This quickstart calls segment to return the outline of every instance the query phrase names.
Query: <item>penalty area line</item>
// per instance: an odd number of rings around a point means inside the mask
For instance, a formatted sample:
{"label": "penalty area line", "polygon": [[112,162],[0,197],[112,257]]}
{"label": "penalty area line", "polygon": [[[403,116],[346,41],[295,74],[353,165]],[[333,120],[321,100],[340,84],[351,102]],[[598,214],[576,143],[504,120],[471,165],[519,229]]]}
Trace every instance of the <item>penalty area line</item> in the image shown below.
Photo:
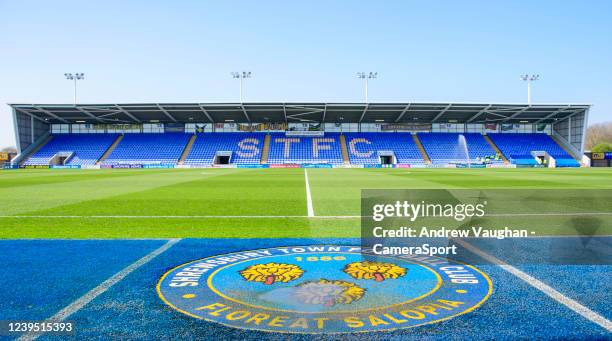
{"label": "penalty area line", "polygon": [[[105,292],[114,285],[122,280],[131,273],[166,251],[182,239],[170,239],[165,244],[136,261],[123,269],[94,288],[79,298],[68,305],[51,317],[47,319],[49,321],[60,322],[65,320],[78,311],[94,299]],[[19,341],[34,340],[38,338],[42,334],[33,332],[30,332],[23,335],[17,339]]]}
{"label": "penalty area line", "polygon": [[304,169],[305,179],[306,192],[307,208],[307,216],[310,217],[314,217],[314,209],[313,209],[311,193],[310,189],[308,176],[307,171],[307,169]]}
{"label": "penalty area line", "polygon": [[559,303],[592,322],[602,327],[609,332],[612,332],[612,322],[601,315],[578,302],[564,295],[558,291],[534,277],[524,272],[485,252],[463,240],[459,239],[454,239],[454,241],[486,260],[501,267],[501,268],[522,280],[531,286],[542,292]]}

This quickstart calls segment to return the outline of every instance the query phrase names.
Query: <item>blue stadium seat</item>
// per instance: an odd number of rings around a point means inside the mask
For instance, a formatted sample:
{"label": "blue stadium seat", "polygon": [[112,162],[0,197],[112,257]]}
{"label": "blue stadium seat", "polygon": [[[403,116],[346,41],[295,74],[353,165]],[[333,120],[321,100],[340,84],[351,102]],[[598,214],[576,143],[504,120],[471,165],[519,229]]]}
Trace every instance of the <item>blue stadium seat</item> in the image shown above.
{"label": "blue stadium seat", "polygon": [[383,151],[392,151],[396,159],[398,164],[423,164],[424,160],[410,133],[345,133],[349,157],[352,164],[381,164],[378,152]]}
{"label": "blue stadium seat", "polygon": [[49,165],[50,159],[58,153],[74,153],[65,165],[94,165],[112,144],[118,136],[117,134],[58,134],[53,136],[50,141],[27,160],[24,165]]}
{"label": "blue stadium seat", "polygon": [[176,164],[188,142],[191,136],[190,134],[182,133],[127,133],[109,156],[103,163],[108,165],[133,163],[136,164]]}
{"label": "blue stadium seat", "polygon": [[[192,135],[184,133],[127,133],[103,164],[109,165],[125,163],[148,164],[176,164]],[[322,136],[288,136],[284,133],[270,133],[269,164],[297,163],[316,163],[343,164],[339,133],[326,133]],[[212,165],[218,152],[228,152],[231,157],[229,162],[233,164],[259,164],[264,144],[265,133],[237,133],[198,133],[194,144],[185,161],[186,165]],[[391,133],[369,132],[365,133],[345,133],[348,151],[351,164],[380,164],[380,155],[389,152],[393,153],[398,164],[424,164],[422,156],[410,133]],[[118,136],[117,134],[57,134],[44,146],[26,161],[24,165],[48,165],[52,157],[59,153],[73,154],[67,161],[66,165],[94,165]],[[578,167],[579,163],[547,134],[493,133],[488,135],[511,162],[518,165],[538,165],[531,152],[537,151],[546,152],[556,160],[557,167]],[[418,133],[418,137],[433,163],[464,162],[465,157],[459,142],[460,134],[465,137],[471,163],[495,155],[495,151],[480,133]]]}
{"label": "blue stadium seat", "polygon": [[578,167],[581,165],[548,135],[543,133],[491,133],[489,136],[507,158],[513,163],[520,165],[533,165],[537,164],[534,157],[530,152],[537,151],[542,151],[546,152],[555,159],[557,167]]}
{"label": "blue stadium seat", "polygon": [[343,164],[340,142],[338,133],[327,133],[323,136],[312,137],[310,136],[287,136],[283,133],[271,133],[270,147],[268,159],[268,164],[299,163],[316,163]]}
{"label": "blue stadium seat", "polygon": [[265,133],[198,133],[195,141],[190,152],[185,161],[185,164],[192,165],[212,165],[217,152],[231,152],[230,164],[259,164],[261,159],[261,153],[263,148]]}
{"label": "blue stadium seat", "polygon": [[[465,137],[470,162],[477,162],[486,157],[495,157],[496,153],[495,151],[480,133],[417,133],[419,138],[432,163],[437,164],[445,164],[453,162],[466,162],[465,152],[459,142],[460,134]],[[490,163],[503,163],[502,159],[496,160],[492,159]]]}

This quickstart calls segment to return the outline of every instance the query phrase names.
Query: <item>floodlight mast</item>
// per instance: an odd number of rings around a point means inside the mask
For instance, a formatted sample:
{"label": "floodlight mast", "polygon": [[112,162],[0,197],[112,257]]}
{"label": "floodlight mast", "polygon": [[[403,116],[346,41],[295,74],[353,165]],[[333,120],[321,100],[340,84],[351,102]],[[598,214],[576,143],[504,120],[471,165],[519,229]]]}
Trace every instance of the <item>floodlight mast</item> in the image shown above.
{"label": "floodlight mast", "polygon": [[77,104],[77,81],[79,80],[83,80],[84,78],[84,73],[74,73],[76,74],[69,73],[65,73],[64,76],[65,76],[67,80],[69,80],[73,81],[74,87],[74,106],[78,105]]}
{"label": "floodlight mast", "polygon": [[241,72],[231,72],[231,76],[235,79],[239,79],[239,87],[240,103],[243,103],[243,79],[247,78],[251,78],[251,72],[249,71],[243,71]]}
{"label": "floodlight mast", "polygon": [[521,79],[526,82],[527,82],[527,99],[528,105],[531,105],[531,82],[536,81],[539,79],[539,74],[534,74],[532,75],[526,74],[522,75],[521,74]]}
{"label": "floodlight mast", "polygon": [[368,103],[368,83],[369,79],[376,79],[378,73],[376,72],[368,72],[370,73],[362,72],[357,72],[356,74],[357,78],[363,79],[364,80],[365,88],[365,103]]}

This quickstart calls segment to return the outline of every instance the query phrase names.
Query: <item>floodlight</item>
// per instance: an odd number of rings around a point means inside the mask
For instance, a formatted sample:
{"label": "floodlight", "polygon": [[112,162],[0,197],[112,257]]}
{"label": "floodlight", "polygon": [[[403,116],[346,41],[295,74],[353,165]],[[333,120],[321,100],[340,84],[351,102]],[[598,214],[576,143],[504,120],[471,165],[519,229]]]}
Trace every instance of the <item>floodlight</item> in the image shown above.
{"label": "floodlight", "polygon": [[367,72],[369,73],[363,72],[357,72],[356,74],[357,78],[362,79],[364,80],[365,90],[365,102],[368,103],[368,80],[371,79],[376,79],[378,73],[376,72]]}
{"label": "floodlight", "polygon": [[530,106],[531,102],[531,82],[535,81],[539,79],[539,74],[531,74],[533,75],[528,74],[524,74],[519,77],[524,81],[527,82],[527,101]]}
{"label": "floodlight", "polygon": [[243,101],[243,94],[242,96],[243,90],[243,79],[250,78],[251,78],[252,73],[249,71],[243,71],[241,72],[231,72],[232,77],[235,79],[239,79],[240,95],[240,103],[244,102]]}
{"label": "floodlight", "polygon": [[77,81],[79,80],[83,80],[84,78],[84,73],[78,73],[78,72],[74,74],[70,73],[64,73],[64,77],[65,76],[67,80],[70,80],[74,82],[74,104],[76,107],[77,101]]}

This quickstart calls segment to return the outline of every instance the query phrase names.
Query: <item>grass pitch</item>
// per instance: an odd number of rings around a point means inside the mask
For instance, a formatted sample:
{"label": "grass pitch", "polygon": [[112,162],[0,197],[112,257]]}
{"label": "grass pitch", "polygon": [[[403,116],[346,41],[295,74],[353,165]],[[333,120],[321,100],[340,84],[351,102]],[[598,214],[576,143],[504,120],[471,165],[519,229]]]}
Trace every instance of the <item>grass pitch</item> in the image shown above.
{"label": "grass pitch", "polygon": [[[526,188],[596,189],[612,187],[612,171],[607,169],[311,169],[307,169],[314,216],[308,217],[305,169],[174,169],[170,170],[32,170],[0,171],[0,237],[10,240],[0,240],[0,265],[5,271],[5,280],[0,283],[0,315],[10,319],[49,319],[61,312],[65,319],[76,322],[76,339],[138,339],[151,334],[160,339],[184,338],[191,339],[286,340],[288,335],[230,328],[179,314],[161,301],[153,288],[166,270],[189,261],[238,251],[297,245],[360,245],[360,227],[360,189],[466,188],[471,189]],[[530,263],[559,254],[552,251],[566,246],[609,254],[610,237],[580,238],[530,238],[514,245],[510,253],[493,240],[477,244],[481,252],[507,260],[514,254],[527,257],[528,262],[517,264],[513,271],[474,258],[479,269],[489,276],[494,286],[493,295],[479,308],[469,313],[440,323],[384,333],[346,334],[341,338],[366,340],[476,338],[609,339],[610,293],[609,287],[610,265],[570,265]],[[601,212],[610,211],[609,201],[583,195],[580,204],[572,204],[567,196],[560,199],[566,205],[552,206]],[[548,195],[541,191],[521,204],[538,212],[552,200],[539,199]],[[301,340],[337,340],[339,335],[298,335]],[[561,217],[547,216],[542,219],[552,224]],[[610,221],[608,214],[591,221]],[[567,230],[555,230],[555,234],[572,234]],[[49,238],[63,238],[76,240],[46,240]]]}
{"label": "grass pitch", "polygon": [[437,188],[451,189],[530,188],[585,189],[612,188],[612,170],[608,169],[344,169],[307,169],[315,217],[308,217],[304,169],[172,169],[162,170],[145,169],[141,170],[14,170],[0,171],[0,238],[282,238],[359,237],[360,189]]}

